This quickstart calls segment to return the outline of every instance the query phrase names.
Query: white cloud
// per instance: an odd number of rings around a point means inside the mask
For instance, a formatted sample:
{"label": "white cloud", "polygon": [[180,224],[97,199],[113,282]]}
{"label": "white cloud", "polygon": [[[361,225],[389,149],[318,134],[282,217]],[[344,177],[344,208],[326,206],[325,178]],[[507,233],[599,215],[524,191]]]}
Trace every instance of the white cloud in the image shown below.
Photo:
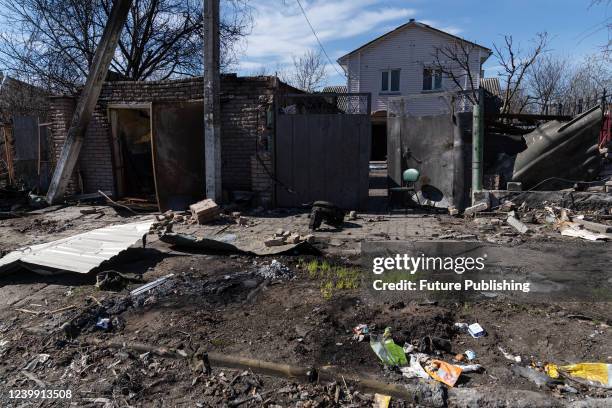
{"label": "white cloud", "polygon": [[434,20],[420,20],[418,21],[422,23],[428,25],[437,29],[453,35],[457,36],[463,32],[463,29],[460,28],[452,25],[447,25],[445,26],[438,22]]}
{"label": "white cloud", "polygon": [[[290,64],[293,56],[301,55],[309,49],[319,49],[318,45],[305,19],[294,0],[259,0],[254,4],[255,10],[253,31],[246,40],[245,51],[240,63],[240,69],[246,71],[263,65],[268,67]],[[412,8],[384,6],[380,0],[343,0],[333,1],[319,0],[301,1],[313,26],[331,58],[336,58],[344,54],[335,50],[336,46],[346,47],[346,44],[332,44],[364,34],[375,32],[380,26],[399,25],[415,14]]]}

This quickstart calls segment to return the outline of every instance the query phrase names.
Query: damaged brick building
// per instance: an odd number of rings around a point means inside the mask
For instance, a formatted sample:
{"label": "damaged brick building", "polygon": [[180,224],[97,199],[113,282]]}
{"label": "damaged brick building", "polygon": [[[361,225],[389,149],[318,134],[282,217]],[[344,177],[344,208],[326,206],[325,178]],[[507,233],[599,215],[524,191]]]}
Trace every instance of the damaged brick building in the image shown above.
{"label": "damaged brick building", "polygon": [[[161,209],[183,206],[203,196],[204,187],[203,77],[185,79],[144,82],[120,81],[105,83],[87,131],[76,169],[68,189],[68,194],[92,193],[102,190],[118,197],[156,198]],[[253,192],[259,204],[268,205],[273,201],[273,186],[271,176],[271,142],[274,131],[273,116],[274,97],[277,93],[298,91],[273,77],[239,77],[234,74],[223,75],[221,80],[222,180],[225,199],[232,199],[241,192]],[[57,161],[64,143],[76,103],[76,95],[51,97],[50,109],[52,158]]]}

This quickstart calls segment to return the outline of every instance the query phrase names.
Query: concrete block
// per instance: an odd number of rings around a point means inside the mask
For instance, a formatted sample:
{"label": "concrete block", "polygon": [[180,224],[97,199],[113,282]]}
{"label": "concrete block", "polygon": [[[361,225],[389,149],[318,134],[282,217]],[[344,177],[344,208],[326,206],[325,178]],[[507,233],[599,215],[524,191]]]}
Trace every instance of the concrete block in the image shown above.
{"label": "concrete block", "polygon": [[465,215],[470,215],[479,212],[487,210],[489,206],[488,202],[480,202],[478,203],[465,209],[464,212]]}

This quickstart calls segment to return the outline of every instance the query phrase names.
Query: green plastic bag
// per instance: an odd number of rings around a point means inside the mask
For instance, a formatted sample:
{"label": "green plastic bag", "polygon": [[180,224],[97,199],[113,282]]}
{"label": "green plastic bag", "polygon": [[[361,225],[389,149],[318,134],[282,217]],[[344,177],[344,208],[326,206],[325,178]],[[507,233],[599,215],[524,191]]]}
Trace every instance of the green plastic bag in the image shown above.
{"label": "green plastic bag", "polygon": [[[372,349],[384,364],[388,366],[403,366],[408,364],[408,362],[404,351],[402,347],[394,343],[393,339],[388,336],[370,335],[370,345]],[[385,334],[387,334],[386,330]]]}

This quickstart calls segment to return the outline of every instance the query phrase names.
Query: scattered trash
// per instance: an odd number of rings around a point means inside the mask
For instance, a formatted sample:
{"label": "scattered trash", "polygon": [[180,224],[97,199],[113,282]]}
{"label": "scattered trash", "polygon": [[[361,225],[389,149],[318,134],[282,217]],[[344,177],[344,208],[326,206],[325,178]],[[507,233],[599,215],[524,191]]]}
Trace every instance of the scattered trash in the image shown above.
{"label": "scattered trash", "polygon": [[131,291],[130,294],[132,296],[137,296],[150,290],[162,284],[175,274],[171,273],[155,280]]}
{"label": "scattered trash", "polygon": [[357,220],[357,212],[355,211],[350,211],[348,215],[348,219],[351,220]]}
{"label": "scattered trash", "polygon": [[517,363],[520,363],[522,360],[521,356],[517,355],[516,356],[511,354],[507,352],[500,346],[498,346],[498,349],[507,360],[513,361]]}
{"label": "scattered trash", "polygon": [[425,371],[434,379],[443,383],[453,388],[459,378],[462,372],[461,368],[455,365],[447,363],[443,361],[434,359],[425,367]]}
{"label": "scattered trash", "polygon": [[370,345],[372,349],[383,363],[388,366],[402,366],[407,364],[407,359],[402,347],[396,344],[391,337],[390,328],[386,328],[383,335],[378,335],[370,334]]}
{"label": "scattered trash", "polygon": [[96,282],[95,286],[99,289],[107,291],[121,291],[126,287],[132,282],[141,282],[143,281],[141,277],[131,274],[124,274],[114,270],[110,270],[106,271],[102,271],[96,275]]}
{"label": "scattered trash", "polygon": [[577,379],[584,380],[590,386],[602,388],[612,389],[612,364],[598,363],[578,363],[575,364],[560,366],[553,364],[546,364],[545,369],[546,373],[552,378],[558,378],[562,376],[578,381]]}
{"label": "scattered trash", "polygon": [[110,318],[102,318],[100,317],[97,322],[96,325],[96,327],[104,330],[109,330],[110,328],[111,323]]}
{"label": "scattered trash", "polygon": [[476,359],[477,355],[476,354],[473,350],[469,349],[465,351],[465,355],[468,360],[468,361],[472,361],[472,360]]}
{"label": "scattered trash", "polygon": [[409,343],[405,343],[403,347],[405,354],[409,354],[413,352],[415,350],[415,346]]}
{"label": "scattered trash", "polygon": [[478,364],[471,364],[467,365],[455,365],[461,369],[463,373],[475,372],[479,372],[483,370],[484,369],[482,365]]}
{"label": "scattered trash", "polygon": [[410,354],[410,362],[409,366],[405,366],[400,368],[403,376],[409,378],[417,378],[428,379],[430,378],[429,374],[425,371],[421,365],[420,360],[422,359],[426,359],[429,357],[425,354],[421,353]]}
{"label": "scattered trash", "polygon": [[467,332],[469,325],[470,324],[462,322],[458,322],[454,324],[454,326],[458,331],[463,332]]}
{"label": "scattered trash", "polygon": [[7,340],[0,340],[0,356],[1,356],[8,350],[10,342]]}
{"label": "scattered trash", "polygon": [[555,384],[561,383],[560,381],[556,381],[547,375],[532,368],[518,365],[514,365],[511,369],[514,373],[533,382],[539,389],[543,386],[547,386],[549,387]]}
{"label": "scattered trash", "polygon": [[468,326],[468,332],[473,338],[477,338],[485,336],[486,334],[485,330],[478,323],[474,323]]}
{"label": "scattered trash", "polygon": [[369,334],[369,328],[367,324],[359,324],[359,325],[353,328],[353,339],[358,341],[360,342],[364,340],[365,336]]}
{"label": "scattered trash", "polygon": [[47,361],[49,360],[50,356],[49,354],[39,354],[30,361],[24,368],[24,370],[31,371],[35,370],[38,365],[39,364],[43,364]]}
{"label": "scattered trash", "polygon": [[374,396],[373,406],[371,407],[376,408],[388,408],[391,400],[391,396],[376,393]]}
{"label": "scattered trash", "polygon": [[273,280],[286,279],[290,279],[294,277],[294,275],[290,268],[280,262],[276,260],[272,260],[270,265],[261,267],[257,270],[257,274],[266,279]]}
{"label": "scattered trash", "polygon": [[419,345],[419,351],[425,353],[437,353],[441,351],[445,352],[449,352],[453,349],[450,340],[438,337],[432,336],[426,336],[420,340]]}
{"label": "scattered trash", "polygon": [[579,224],[570,222],[563,222],[560,227],[561,235],[564,236],[580,238],[591,241],[606,240],[610,239],[610,236],[605,234],[591,232],[583,228],[583,226]]}

